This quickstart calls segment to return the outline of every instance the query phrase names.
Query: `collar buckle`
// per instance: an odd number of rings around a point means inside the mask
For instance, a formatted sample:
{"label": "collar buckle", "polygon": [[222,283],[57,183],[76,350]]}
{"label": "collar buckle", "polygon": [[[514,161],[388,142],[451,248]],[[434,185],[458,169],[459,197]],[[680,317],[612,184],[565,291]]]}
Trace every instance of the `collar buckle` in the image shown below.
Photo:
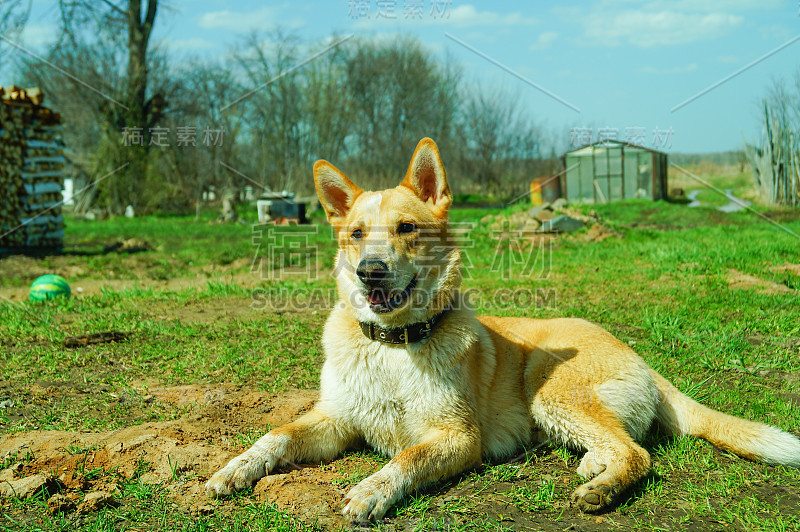
{"label": "collar buckle", "polygon": [[427,335],[432,331],[432,326],[431,321],[427,321],[423,323],[423,327],[420,330],[420,334],[421,334],[423,338],[428,336]]}

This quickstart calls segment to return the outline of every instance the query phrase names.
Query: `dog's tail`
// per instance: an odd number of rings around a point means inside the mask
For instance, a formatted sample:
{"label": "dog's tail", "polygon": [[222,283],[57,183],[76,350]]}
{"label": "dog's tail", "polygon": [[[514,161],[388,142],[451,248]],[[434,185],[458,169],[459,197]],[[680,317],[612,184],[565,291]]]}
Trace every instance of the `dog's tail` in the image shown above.
{"label": "dog's tail", "polygon": [[691,435],[705,439],[714,445],[748,459],[800,468],[800,439],[773,426],[747,420],[716,411],[702,405],[688,397],[655,371],[651,370],[660,396],[656,414],[658,421],[675,435]]}

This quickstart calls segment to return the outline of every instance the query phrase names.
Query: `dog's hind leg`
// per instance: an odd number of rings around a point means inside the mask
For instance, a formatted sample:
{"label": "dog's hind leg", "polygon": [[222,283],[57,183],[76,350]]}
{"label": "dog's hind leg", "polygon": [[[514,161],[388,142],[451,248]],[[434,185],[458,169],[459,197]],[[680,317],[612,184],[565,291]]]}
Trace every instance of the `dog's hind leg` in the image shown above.
{"label": "dog's hind leg", "polygon": [[586,436],[580,443],[587,449],[587,455],[592,463],[586,463],[586,456],[580,465],[588,467],[579,468],[579,472],[585,475],[595,475],[590,480],[577,488],[570,499],[583,511],[590,512],[599,510],[611,503],[617,495],[639,480],[649,471],[651,463],[649,453],[635,442],[620,426],[611,428],[605,423],[596,425],[592,434]]}
{"label": "dog's hind leg", "polygon": [[617,495],[644,476],[650,468],[650,454],[635,442],[613,411],[602,404],[594,394],[593,400],[575,401],[564,401],[554,397],[547,399],[537,397],[533,400],[531,410],[535,420],[553,440],[588,451],[578,467],[578,474],[592,479],[575,489],[571,500],[581,511],[590,512],[599,510],[611,503]]}
{"label": "dog's hind leg", "polygon": [[229,462],[225,467],[213,475],[206,485],[206,491],[209,496],[224,496],[248,487],[267,474],[281,462],[308,461],[316,461],[333,458],[345,449],[356,437],[356,431],[315,408],[295,421],[274,429],[260,439],[249,449]]}

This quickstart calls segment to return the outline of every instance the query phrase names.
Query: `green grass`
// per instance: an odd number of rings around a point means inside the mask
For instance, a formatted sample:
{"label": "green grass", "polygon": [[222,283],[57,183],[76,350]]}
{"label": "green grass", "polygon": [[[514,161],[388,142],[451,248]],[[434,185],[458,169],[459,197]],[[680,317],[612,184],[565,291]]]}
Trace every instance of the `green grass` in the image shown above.
{"label": "green grass", "polygon": [[[273,270],[307,267],[309,259],[286,254],[268,255],[249,225],[215,225],[208,213],[198,222],[193,217],[165,216],[95,222],[68,220],[65,256],[40,259],[36,268],[72,271],[72,286],[88,279],[130,279],[141,283],[123,290],[103,289],[93,295],[38,304],[0,302],[0,394],[13,396],[25,406],[0,410],[0,431],[7,433],[35,430],[106,431],[150,421],[181,419],[193,410],[145,400],[141,382],[164,386],[215,383],[248,386],[268,394],[318,386],[322,359],[318,337],[335,287],[329,275],[335,248],[326,225],[287,230],[316,250],[317,278],[310,283],[301,276],[255,278],[247,285],[224,276],[232,271],[247,274],[254,256],[264,258]],[[500,241],[489,225],[475,222],[497,210],[455,209],[453,221],[472,224],[465,253],[469,271],[465,283],[483,313],[537,317],[576,316],[599,323],[639,352],[645,360],[689,395],[716,409],[798,431],[800,411],[790,399],[800,393],[800,309],[796,293],[766,293],[728,288],[731,269],[798,290],[796,275],[769,268],[798,261],[798,239],[750,212],[723,214],[711,207],[691,209],[681,205],[640,200],[583,208],[597,211],[605,225],[624,235],[593,243],[583,239],[584,232],[559,238],[550,255],[535,246]],[[751,463],[714,450],[708,443],[690,438],[671,439],[654,432],[644,444],[653,455],[653,471],[599,525],[632,528],[708,526],[715,523],[742,529],[790,530],[799,528],[800,473]],[[419,530],[504,530],[524,521],[534,528],[590,524],[595,517],[577,517],[565,504],[579,482],[574,472],[580,456],[555,446],[530,452],[521,463],[492,465],[403,499],[378,530],[408,525]],[[169,502],[167,487],[88,468],[85,473],[117,481],[121,505],[83,518],[45,514],[43,498],[1,503],[0,530],[302,530],[312,526],[246,493],[231,501],[224,512],[200,516]],[[116,329],[132,333],[131,341],[71,350],[62,346],[64,336]],[[344,490],[386,461],[369,453],[356,453],[365,463],[354,468],[328,464],[341,477],[334,483]],[[156,250],[129,256],[99,253],[105,245],[127,237],[145,238]],[[37,272],[23,268],[0,276],[0,287],[26,286]],[[800,235],[800,214],[796,211],[769,212],[759,209]],[[268,429],[255,426],[230,445],[249,445]],[[162,287],[158,282],[178,278],[202,279],[187,287]],[[43,390],[53,383],[75,393],[45,394],[29,388],[34,382]],[[498,262],[501,253],[519,255]],[[535,296],[548,290],[545,302]],[[519,204],[505,213],[526,208]]]}

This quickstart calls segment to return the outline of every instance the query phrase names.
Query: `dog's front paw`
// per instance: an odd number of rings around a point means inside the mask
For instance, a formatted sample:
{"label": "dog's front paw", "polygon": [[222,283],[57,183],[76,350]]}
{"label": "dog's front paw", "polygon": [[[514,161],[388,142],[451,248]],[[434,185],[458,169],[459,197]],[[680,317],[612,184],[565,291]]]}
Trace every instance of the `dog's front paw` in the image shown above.
{"label": "dog's front paw", "polygon": [[269,473],[271,466],[267,457],[248,451],[231,460],[225,467],[213,475],[204,486],[208,497],[219,497],[229,495],[236,491],[252,486],[255,482]]}
{"label": "dog's front paw", "polygon": [[607,506],[612,502],[617,490],[607,484],[598,482],[589,482],[578,487],[572,495],[572,503],[578,507],[581,511],[590,513],[598,511]]}
{"label": "dog's front paw", "polygon": [[359,483],[348,492],[344,501],[346,505],[343,511],[343,515],[351,520],[359,522],[374,521],[381,519],[392,505],[401,497],[403,493],[399,493],[392,487],[393,483],[389,480],[381,477],[380,471]]}
{"label": "dog's front paw", "polygon": [[606,470],[606,465],[600,462],[597,457],[593,452],[589,451],[583,457],[577,469],[577,473],[581,476],[587,479],[591,479],[597,476]]}

